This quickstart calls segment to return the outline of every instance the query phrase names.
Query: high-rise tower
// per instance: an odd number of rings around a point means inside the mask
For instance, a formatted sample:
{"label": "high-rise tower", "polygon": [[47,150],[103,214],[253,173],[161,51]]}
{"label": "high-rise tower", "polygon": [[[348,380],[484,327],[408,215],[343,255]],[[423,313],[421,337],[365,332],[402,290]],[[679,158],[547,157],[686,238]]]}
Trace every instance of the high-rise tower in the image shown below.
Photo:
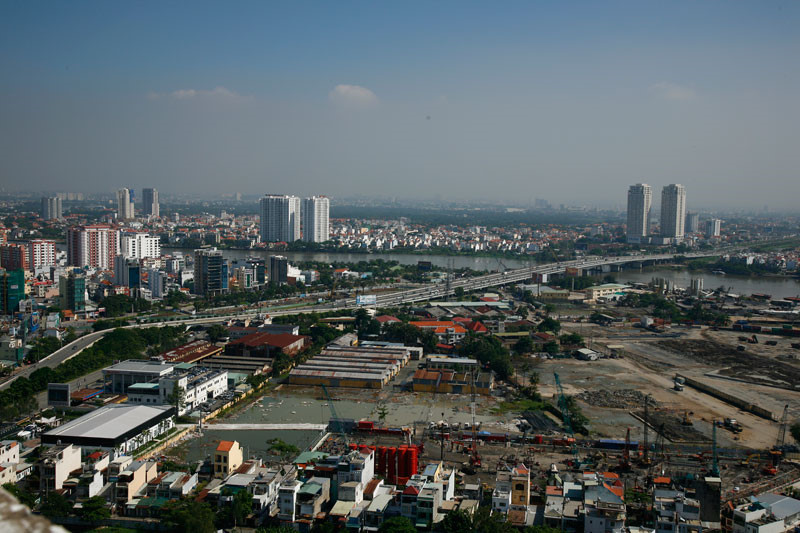
{"label": "high-rise tower", "polygon": [[143,215],[148,216],[159,217],[159,200],[158,191],[153,188],[145,188],[142,190],[143,208]]}
{"label": "high-rise tower", "polygon": [[628,243],[641,243],[649,234],[650,216],[650,212],[652,200],[652,190],[650,186],[646,184],[641,183],[630,186],[628,191],[627,206],[627,230],[626,235]]}
{"label": "high-rise tower", "polygon": [[301,201],[299,197],[283,195],[265,195],[260,202],[260,230],[262,242],[293,242],[301,238],[300,223]]}
{"label": "high-rise tower", "polygon": [[679,184],[671,184],[664,187],[662,191],[661,214],[661,236],[672,239],[679,243],[683,238],[685,233],[686,205],[686,191],[684,186]]}
{"label": "high-rise tower", "polygon": [[324,196],[314,196],[309,198],[304,199],[302,205],[302,237],[304,241],[321,243],[329,240],[330,236],[329,213],[329,199]]}

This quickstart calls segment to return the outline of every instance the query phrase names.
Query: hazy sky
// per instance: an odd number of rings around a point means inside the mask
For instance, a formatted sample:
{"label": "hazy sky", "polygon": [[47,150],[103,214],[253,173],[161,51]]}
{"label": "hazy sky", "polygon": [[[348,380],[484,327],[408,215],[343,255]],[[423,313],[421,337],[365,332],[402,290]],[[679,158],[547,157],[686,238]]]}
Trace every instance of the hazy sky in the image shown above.
{"label": "hazy sky", "polygon": [[95,191],[154,186],[166,193],[190,190],[205,194],[233,193],[358,194],[526,201],[540,196],[553,202],[624,205],[627,185],[642,180],[654,186],[658,203],[661,186],[675,182],[687,185],[689,207],[731,205],[797,207],[800,185],[800,2],[641,2],[412,2],[408,1],[250,2],[47,2],[0,0],[0,182],[6,189]]}

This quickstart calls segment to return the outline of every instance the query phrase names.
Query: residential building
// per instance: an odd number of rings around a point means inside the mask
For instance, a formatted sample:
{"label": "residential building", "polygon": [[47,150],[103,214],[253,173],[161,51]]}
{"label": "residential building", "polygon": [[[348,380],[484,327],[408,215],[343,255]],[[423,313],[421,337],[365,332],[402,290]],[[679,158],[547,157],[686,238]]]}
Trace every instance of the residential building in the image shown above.
{"label": "residential building", "polygon": [[167,292],[167,284],[168,278],[167,274],[157,269],[150,269],[148,272],[148,288],[150,291],[152,298],[157,299],[163,298]]}
{"label": "residential building", "polygon": [[686,190],[684,186],[679,184],[671,184],[664,187],[662,191],[661,212],[661,228],[660,232],[662,237],[671,239],[675,242],[680,242],[684,237],[685,232],[686,206]]}
{"label": "residential building", "polygon": [[56,265],[56,246],[54,240],[35,239],[27,243],[28,248],[29,268],[34,271]]}
{"label": "residential building", "polygon": [[687,213],[686,217],[685,226],[685,233],[696,233],[700,231],[699,217],[699,213]]}
{"label": "residential building", "polygon": [[122,255],[115,256],[114,267],[114,274],[113,281],[114,285],[132,288],[139,288],[141,285],[141,269],[139,261],[135,259],[127,259]]}
{"label": "residential building", "polygon": [[133,461],[123,470],[117,475],[114,487],[114,503],[121,506],[127,504],[137,496],[144,494],[148,483],[155,479],[158,476],[157,461]]}
{"label": "residential building", "polygon": [[63,218],[62,201],[60,197],[41,197],[41,206],[40,217],[46,220],[59,219]]}
{"label": "residential building", "polygon": [[68,275],[59,277],[59,298],[62,309],[71,311],[75,313],[85,312],[87,299],[86,294],[86,278],[84,274],[77,274],[71,271]]}
{"label": "residential building", "polygon": [[109,270],[113,268],[114,258],[119,252],[119,232],[110,226],[104,225],[88,225],[84,226],[76,226],[68,228],[66,241],[67,249],[67,264],[78,267],[93,267],[103,270]]}
{"label": "residential building", "polygon": [[627,223],[626,230],[627,242],[632,243],[641,243],[649,234],[650,218],[650,214],[652,199],[652,190],[650,186],[646,184],[641,183],[629,186],[627,204]]}
{"label": "residential building", "polygon": [[19,305],[25,298],[25,275],[23,270],[10,270],[0,269],[0,314],[5,315],[10,315],[14,313],[19,309]]}
{"label": "residential building", "polygon": [[462,325],[449,321],[434,321],[413,321],[409,323],[419,328],[432,331],[438,338],[440,343],[452,345],[460,342],[466,336],[467,331]]}
{"label": "residential building", "polygon": [[297,495],[303,483],[295,479],[286,479],[281,484],[278,490],[278,511],[277,518],[284,524],[294,523],[297,515]]}
{"label": "residential building", "polygon": [[735,508],[733,515],[733,533],[779,533],[793,531],[800,525],[800,500],[774,493],[766,493],[751,497],[751,502]]}
{"label": "residential building", "polygon": [[142,212],[145,216],[160,217],[159,198],[158,191],[153,188],[144,188],[142,191],[142,195],[143,207]]}
{"label": "residential building", "polygon": [[29,250],[25,245],[16,243],[9,243],[7,244],[0,245],[0,267],[1,267],[7,270],[29,270]]}
{"label": "residential building", "polygon": [[315,196],[303,199],[302,208],[302,235],[304,241],[321,243],[329,240],[330,236],[329,211],[329,199],[324,196]]}
{"label": "residential building", "polygon": [[255,277],[253,269],[243,267],[235,268],[234,275],[237,285],[241,289],[251,289],[255,284]]}
{"label": "residential building", "polygon": [[706,236],[710,238],[716,237],[720,237],[721,233],[721,220],[715,218],[713,219],[709,219],[706,223]]}
{"label": "residential building", "polygon": [[123,233],[121,237],[120,254],[126,258],[134,259],[157,258],[161,257],[161,249],[160,238],[157,236],[152,236],[147,233]]}
{"label": "residential building", "polygon": [[243,463],[243,450],[237,441],[228,441],[222,440],[218,445],[215,451],[213,466],[214,477],[226,477],[236,470]]}
{"label": "residential building", "polygon": [[283,195],[265,195],[260,202],[260,232],[262,242],[293,242],[301,238],[301,202],[299,197]]}
{"label": "residential building", "polygon": [[228,290],[228,268],[227,263],[224,259],[222,252],[214,248],[209,249],[199,249],[194,251],[194,294],[205,296],[212,295],[218,295]]}
{"label": "residential building", "polygon": [[50,491],[59,490],[63,488],[64,481],[69,477],[71,473],[81,470],[81,451],[79,447],[75,446],[71,444],[58,445],[44,450],[41,454],[39,462],[40,492],[45,494]]}
{"label": "residential building", "polygon": [[272,284],[278,284],[287,283],[288,279],[288,259],[283,256],[270,256],[270,261],[268,273],[269,281]]}
{"label": "residential building", "polygon": [[132,191],[127,188],[122,188],[117,191],[117,216],[119,220],[132,220],[134,217],[134,205],[132,199]]}
{"label": "residential building", "polygon": [[6,440],[0,442],[0,463],[18,463],[19,459],[20,447],[18,441]]}

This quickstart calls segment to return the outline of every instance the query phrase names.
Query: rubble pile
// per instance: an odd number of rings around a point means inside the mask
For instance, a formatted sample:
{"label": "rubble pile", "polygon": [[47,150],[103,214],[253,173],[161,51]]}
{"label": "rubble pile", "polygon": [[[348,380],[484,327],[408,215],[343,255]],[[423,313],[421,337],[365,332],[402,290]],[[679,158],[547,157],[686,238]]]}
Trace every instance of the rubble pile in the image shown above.
{"label": "rubble pile", "polygon": [[592,406],[598,407],[628,409],[635,408],[642,408],[647,400],[650,406],[655,407],[659,404],[652,398],[648,398],[644,393],[634,389],[618,389],[616,390],[601,390],[585,391],[577,395],[578,399]]}

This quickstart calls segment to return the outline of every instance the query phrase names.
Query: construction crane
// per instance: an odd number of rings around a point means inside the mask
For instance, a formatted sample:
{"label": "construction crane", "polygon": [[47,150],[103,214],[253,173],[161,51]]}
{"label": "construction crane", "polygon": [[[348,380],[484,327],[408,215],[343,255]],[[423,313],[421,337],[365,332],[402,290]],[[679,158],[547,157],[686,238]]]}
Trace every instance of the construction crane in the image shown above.
{"label": "construction crane", "polygon": [[475,381],[476,377],[473,371],[472,378],[471,405],[471,427],[472,437],[471,435],[470,463],[473,468],[480,468],[482,464],[482,460],[477,448],[476,410],[476,390]]}
{"label": "construction crane", "polygon": [[625,442],[625,447],[623,452],[623,456],[620,462],[620,468],[622,471],[626,471],[630,470],[631,466],[630,452],[631,444],[631,428],[627,427]]}
{"label": "construction crane", "polygon": [[775,449],[779,449],[784,446],[785,442],[786,431],[788,423],[788,404],[786,404],[784,408],[782,416],[780,422],[778,436],[776,440]]}
{"label": "construction crane", "polygon": [[554,373],[555,381],[559,397],[558,401],[559,407],[561,411],[564,428],[571,439],[569,443],[573,457],[575,467],[579,466],[580,462],[578,451],[576,443],[569,413],[567,398],[565,394],[558,374]]}
{"label": "construction crane", "polygon": [[333,426],[333,430],[337,433],[342,436],[346,444],[349,444],[349,439],[347,433],[344,428],[342,420],[339,416],[335,408],[334,401],[325,385],[321,385],[323,392],[328,404],[331,415],[330,425]]}
{"label": "construction crane", "polygon": [[645,398],[644,412],[643,427],[643,453],[642,460],[644,465],[650,465],[649,448],[649,436],[648,432],[649,416],[649,402],[650,398],[649,393]]}

